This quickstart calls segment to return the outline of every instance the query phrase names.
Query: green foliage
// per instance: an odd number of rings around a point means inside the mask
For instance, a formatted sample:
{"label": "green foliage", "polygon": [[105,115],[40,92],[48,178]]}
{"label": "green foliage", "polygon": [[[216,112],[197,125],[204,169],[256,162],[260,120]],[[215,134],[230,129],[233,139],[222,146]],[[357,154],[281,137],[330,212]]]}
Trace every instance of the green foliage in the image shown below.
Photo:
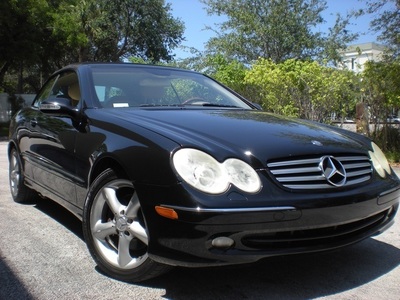
{"label": "green foliage", "polygon": [[330,27],[328,33],[321,41],[321,48],[316,58],[320,62],[325,64],[328,62],[333,65],[336,66],[340,65],[342,58],[340,53],[342,49],[344,49],[358,37],[359,33],[352,33],[346,29],[349,24],[351,24],[351,18],[353,18],[353,14],[351,14],[344,16],[337,14],[336,19],[334,26]]}
{"label": "green foliage", "polygon": [[1,0],[0,5],[0,90],[10,93],[37,92],[44,79],[57,69],[68,64],[79,61],[118,61],[126,59],[132,56],[140,57],[147,61],[155,62],[172,60],[172,51],[183,39],[184,26],[182,22],[172,17],[170,4],[165,4],[165,0],[121,0],[117,1],[103,0],[62,0],[58,1],[36,0]]}
{"label": "green foliage", "polygon": [[[54,47],[54,43],[51,37],[50,27],[51,19],[49,15],[51,8],[47,1],[43,0],[1,0],[0,6],[0,90],[11,93],[22,89],[22,83],[16,84],[16,75],[13,79],[5,76],[9,73],[21,73],[21,69],[25,67],[33,71],[36,63],[44,57],[48,60],[54,57],[55,50],[49,51],[50,47]],[[35,81],[33,75],[29,80]],[[44,64],[44,72],[48,64]]]}
{"label": "green foliage", "polygon": [[400,2],[397,0],[370,0],[367,2],[368,8],[364,11],[359,11],[359,15],[366,14],[372,14],[374,18],[373,19],[370,25],[371,29],[376,32],[379,33],[378,38],[379,41],[385,43],[389,49],[387,53],[388,57],[397,58],[400,54],[400,16],[399,12],[400,6]]}
{"label": "green foliage", "polygon": [[380,62],[368,62],[365,67],[363,74],[362,88],[364,100],[369,106],[372,119],[376,124],[383,123],[383,126],[375,126],[374,130],[371,134],[373,139],[378,141],[384,151],[400,152],[400,140],[399,129],[393,129],[386,122],[387,116],[391,114],[398,114],[400,107],[400,77],[397,75],[400,74],[400,63],[396,61],[391,62],[384,61]]}
{"label": "green foliage", "polygon": [[387,151],[385,154],[387,158],[390,163],[397,163],[397,165],[400,161],[400,150],[397,149],[393,151]]}
{"label": "green foliage", "polygon": [[145,58],[133,56],[129,58],[129,62],[139,64],[151,64],[151,62],[144,59]]}
{"label": "green foliage", "polygon": [[142,57],[134,56],[130,56],[127,61],[132,63],[139,64],[147,64],[164,66],[177,67],[178,67],[178,63],[175,61],[171,61],[165,62],[167,61],[162,61],[154,62],[149,59],[146,59]]}
{"label": "green foliage", "polygon": [[400,132],[398,127],[396,128],[394,127],[384,126],[380,128],[382,129],[376,131],[372,136],[373,139],[385,153],[390,154],[390,160],[393,162],[400,162]]}
{"label": "green foliage", "polygon": [[400,74],[400,62],[392,61],[394,62],[371,62],[366,63],[363,75],[363,83],[364,101],[368,103],[372,114],[379,120],[386,119],[387,115],[397,112],[400,108],[400,78],[398,74]]}
{"label": "green foliage", "polygon": [[319,121],[329,121],[333,113],[346,116],[355,104],[358,97],[357,90],[357,77],[352,73],[322,66],[315,62],[302,61],[296,60],[288,60],[282,63],[277,64],[267,59],[259,59],[247,73],[245,77],[245,82],[255,87],[258,92],[258,99],[251,99],[256,102],[261,103],[264,109],[275,113],[304,118]]}
{"label": "green foliage", "polygon": [[245,63],[249,63],[260,58],[270,59],[277,63],[290,59],[328,58],[330,60],[338,59],[337,49],[344,48],[346,42],[353,40],[356,36],[345,30],[350,18],[339,17],[329,33],[325,35],[318,31],[318,26],[324,23],[321,12],[327,8],[326,1],[314,0],[268,0],[264,1],[256,0],[202,0],[207,6],[208,13],[226,16],[227,20],[220,24],[219,30],[215,30],[217,37],[210,39],[207,44],[207,50],[211,53],[223,53],[224,57],[234,58]]}
{"label": "green foliage", "polygon": [[0,3],[0,53],[0,64],[9,61],[14,61],[20,59],[33,59],[37,56],[37,52],[42,45],[40,45],[41,40],[46,36],[45,27],[47,26],[49,18],[48,15],[49,7],[46,0],[2,0]]}
{"label": "green foliage", "polygon": [[245,74],[247,69],[245,65],[236,60],[229,60],[221,54],[217,54],[215,55],[207,55],[205,61],[205,65],[207,65],[207,68],[201,71],[214,78],[237,92],[240,93],[244,92],[245,88],[244,80]]}
{"label": "green foliage", "polygon": [[134,55],[155,62],[162,60],[168,61],[172,59],[170,51],[182,41],[184,27],[181,21],[172,17],[169,4],[165,5],[163,0],[122,0],[118,1],[100,0],[65,0],[60,5],[59,9],[54,14],[54,33],[60,37],[64,37],[67,46],[76,52],[76,60],[83,61],[89,60],[96,61],[117,61]]}

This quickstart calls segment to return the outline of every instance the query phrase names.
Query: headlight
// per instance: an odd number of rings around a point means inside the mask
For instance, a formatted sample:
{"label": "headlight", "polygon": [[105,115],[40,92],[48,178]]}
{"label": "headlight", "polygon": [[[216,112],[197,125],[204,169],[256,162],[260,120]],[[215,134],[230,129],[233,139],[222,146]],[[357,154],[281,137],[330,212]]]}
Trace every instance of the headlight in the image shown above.
{"label": "headlight", "polygon": [[385,171],[389,174],[391,174],[391,169],[389,164],[384,154],[380,148],[374,143],[372,142],[371,144],[373,151],[369,151],[369,154],[372,161],[374,167],[378,174],[383,178],[386,176]]}
{"label": "headlight", "polygon": [[227,159],[223,164],[225,172],[227,172],[228,177],[230,182],[240,189],[246,192],[250,193],[254,193],[259,191],[261,186],[260,180],[257,174],[253,168],[246,163],[240,160],[236,159]]}
{"label": "headlight", "polygon": [[255,193],[259,191],[261,187],[261,182],[255,170],[246,163],[240,160],[232,158],[220,163],[211,156],[201,151],[194,149],[185,148],[177,151],[173,157],[173,164],[176,170],[183,180],[201,191],[212,194],[220,194],[226,191],[231,183],[244,192]]}

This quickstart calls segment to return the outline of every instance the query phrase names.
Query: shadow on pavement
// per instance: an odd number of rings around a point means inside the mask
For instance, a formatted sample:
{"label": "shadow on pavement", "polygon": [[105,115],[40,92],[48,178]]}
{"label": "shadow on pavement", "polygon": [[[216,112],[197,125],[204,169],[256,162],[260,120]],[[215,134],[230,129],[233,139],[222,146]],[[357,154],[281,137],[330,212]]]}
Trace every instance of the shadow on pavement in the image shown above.
{"label": "shadow on pavement", "polygon": [[270,258],[251,265],[236,266],[200,269],[190,269],[178,268],[162,277],[153,279],[151,286],[166,289],[165,298],[170,299],[300,299],[309,299],[336,294],[355,288],[375,280],[400,265],[400,250],[393,246],[373,239],[369,239],[358,244],[332,252],[323,253]]}
{"label": "shadow on pavement", "polygon": [[[356,288],[377,279],[400,265],[400,249],[375,239],[371,238],[355,245],[335,251],[311,254],[268,258],[253,264],[210,268],[176,268],[163,276],[138,284],[145,287],[166,289],[165,299],[172,299],[280,299],[310,299],[332,295]],[[54,202],[47,200],[41,200],[35,207],[55,220],[83,240],[81,222],[71,213]],[[6,275],[0,272],[0,279]],[[0,258],[0,267],[2,263]]]}
{"label": "shadow on pavement", "polygon": [[82,222],[66,209],[55,202],[51,200],[45,199],[41,199],[36,203],[35,208],[44,213],[62,225],[82,240],[84,240],[82,229]]}
{"label": "shadow on pavement", "polygon": [[24,285],[9,267],[5,261],[6,258],[0,253],[0,299],[24,299],[29,300],[34,299],[29,293]]}

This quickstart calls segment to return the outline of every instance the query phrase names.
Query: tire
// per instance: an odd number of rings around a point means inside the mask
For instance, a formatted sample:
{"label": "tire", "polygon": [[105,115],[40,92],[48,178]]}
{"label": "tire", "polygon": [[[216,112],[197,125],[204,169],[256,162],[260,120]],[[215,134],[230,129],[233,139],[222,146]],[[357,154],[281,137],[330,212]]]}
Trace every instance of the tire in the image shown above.
{"label": "tire", "polygon": [[89,251],[100,270],[109,276],[116,279],[129,282],[140,282],[160,275],[168,271],[171,267],[157,263],[148,256],[147,247],[149,238],[146,230],[144,217],[140,207],[140,203],[133,185],[131,181],[118,177],[112,169],[107,169],[97,177],[91,186],[87,197],[85,203],[83,214],[83,233]]}
{"label": "tire", "polygon": [[9,182],[11,194],[15,202],[20,203],[35,203],[38,197],[37,193],[31,189],[27,187],[24,183],[24,177],[23,172],[22,165],[19,154],[15,148],[13,148],[10,153],[9,160]]}

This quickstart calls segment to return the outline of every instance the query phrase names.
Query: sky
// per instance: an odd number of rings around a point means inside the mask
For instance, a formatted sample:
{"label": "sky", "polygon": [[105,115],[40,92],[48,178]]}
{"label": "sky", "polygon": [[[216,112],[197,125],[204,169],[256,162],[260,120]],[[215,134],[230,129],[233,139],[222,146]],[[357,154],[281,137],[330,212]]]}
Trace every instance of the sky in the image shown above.
{"label": "sky", "polygon": [[[204,5],[198,0],[166,0],[166,2],[171,4],[171,12],[174,17],[179,19],[184,22],[185,28],[184,36],[186,40],[182,42],[182,46],[193,47],[201,51],[204,50],[204,46],[211,36],[215,36],[214,32],[210,30],[205,30],[206,25],[215,28],[214,24],[222,22],[223,18],[216,16],[208,16]],[[326,28],[319,29],[322,31],[334,25],[337,12],[345,16],[347,12],[354,9],[365,8],[365,1],[355,0],[327,0],[328,8],[322,15],[326,22]],[[369,29],[369,24],[373,16],[367,15],[353,20],[353,25],[347,28],[354,33],[360,33],[360,37],[353,44],[372,42],[376,42],[377,35],[372,33]],[[185,58],[192,55],[188,52],[181,49],[174,49],[175,59]]]}

